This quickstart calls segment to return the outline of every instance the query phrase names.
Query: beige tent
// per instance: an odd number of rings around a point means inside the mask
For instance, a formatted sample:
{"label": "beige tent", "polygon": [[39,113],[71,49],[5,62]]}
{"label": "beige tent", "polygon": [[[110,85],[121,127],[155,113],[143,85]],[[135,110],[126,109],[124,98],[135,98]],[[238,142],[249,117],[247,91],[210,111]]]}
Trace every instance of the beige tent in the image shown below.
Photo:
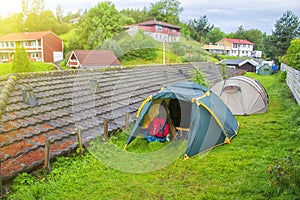
{"label": "beige tent", "polygon": [[236,77],[232,77],[228,79],[219,82],[212,87],[211,90],[213,92],[221,98],[226,105],[227,105],[234,115],[246,115],[263,113],[268,111],[268,95],[266,91],[259,81],[248,77],[242,76],[238,76]]}

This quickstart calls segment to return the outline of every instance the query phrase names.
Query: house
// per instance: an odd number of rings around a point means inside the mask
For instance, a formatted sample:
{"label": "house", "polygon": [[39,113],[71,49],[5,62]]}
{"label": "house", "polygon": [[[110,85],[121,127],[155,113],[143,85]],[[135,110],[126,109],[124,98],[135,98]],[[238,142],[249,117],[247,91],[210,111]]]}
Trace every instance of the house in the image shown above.
{"label": "house", "polygon": [[239,59],[225,59],[218,63],[224,63],[228,68],[232,68],[244,70],[248,72],[256,72],[256,69],[259,64],[259,63],[252,59],[241,60]]}
{"label": "house", "polygon": [[113,51],[109,50],[73,50],[70,55],[66,65],[70,68],[76,69],[83,68],[95,68],[114,67],[120,67],[121,63],[120,62],[116,56]]}
{"label": "house", "polygon": [[144,31],[144,33],[148,35],[154,39],[159,42],[179,42],[181,33],[180,32],[180,27],[163,22],[155,20],[151,20],[149,21],[127,26],[125,28],[128,32],[128,33],[132,35],[136,33],[139,29],[143,31]]}
{"label": "house", "polygon": [[0,37],[0,62],[8,62],[12,61],[15,51],[16,47],[24,47],[29,56],[29,60],[36,62],[54,62],[58,61],[63,60],[63,40],[54,33],[50,31],[46,31],[42,32],[34,32],[12,33],[8,34]]}
{"label": "house", "polygon": [[79,17],[71,19],[69,21],[70,24],[78,24],[81,18]]}
{"label": "house", "polygon": [[254,43],[251,42],[247,40],[237,39],[227,38],[223,38],[223,39],[215,43],[217,44],[213,45],[211,44],[207,45],[203,45],[203,49],[216,54],[221,54],[233,56],[245,57],[249,57],[252,55]]}

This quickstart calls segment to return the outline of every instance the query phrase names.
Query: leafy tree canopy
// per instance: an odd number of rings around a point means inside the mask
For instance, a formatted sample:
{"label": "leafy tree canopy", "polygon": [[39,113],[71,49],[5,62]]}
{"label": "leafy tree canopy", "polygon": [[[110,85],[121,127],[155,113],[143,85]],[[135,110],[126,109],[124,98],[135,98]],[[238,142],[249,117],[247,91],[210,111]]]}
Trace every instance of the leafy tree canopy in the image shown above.
{"label": "leafy tree canopy", "polygon": [[292,40],[300,36],[300,24],[298,16],[296,16],[293,12],[288,10],[283,15],[280,19],[276,21],[275,25],[275,30],[273,30],[271,35],[265,40],[264,44],[266,48],[266,55],[270,58],[276,61],[278,61],[280,56],[283,56],[286,52],[290,44],[291,40]]}
{"label": "leafy tree canopy", "polygon": [[298,70],[300,70],[300,39],[295,39],[293,40],[292,40],[290,45],[288,49],[287,50],[286,54],[284,56],[281,61],[285,62],[288,65]]}
{"label": "leafy tree canopy", "polygon": [[99,3],[85,14],[84,14],[80,23],[76,31],[79,41],[78,41],[83,49],[94,49],[98,46],[105,40],[113,36],[118,33],[122,30],[122,22],[120,13],[118,12],[113,4],[109,2],[103,2]]}
{"label": "leafy tree canopy", "polygon": [[177,25],[180,23],[179,16],[183,11],[183,7],[180,6],[181,3],[177,0],[162,0],[156,3],[151,3],[150,9],[149,10],[149,14],[152,18],[152,19],[156,18],[156,20],[161,21],[172,24]]}
{"label": "leafy tree canopy", "polygon": [[30,64],[29,60],[28,55],[26,52],[24,47],[17,47],[14,56],[13,60],[12,67],[13,72],[29,72],[30,70]]}

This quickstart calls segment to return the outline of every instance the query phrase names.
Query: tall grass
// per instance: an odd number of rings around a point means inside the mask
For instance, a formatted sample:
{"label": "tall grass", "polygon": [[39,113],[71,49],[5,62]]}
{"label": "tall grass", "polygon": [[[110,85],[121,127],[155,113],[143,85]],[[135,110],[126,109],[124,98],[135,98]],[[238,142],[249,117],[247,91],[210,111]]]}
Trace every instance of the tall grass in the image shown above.
{"label": "tall grass", "polygon": [[[270,167],[274,167],[274,160],[282,160],[292,152],[296,152],[300,141],[299,106],[291,99],[285,99],[280,94],[282,83],[278,81],[279,75],[261,76],[251,73],[245,74],[260,80],[267,90],[270,96],[269,111],[264,114],[237,117],[240,125],[238,136],[233,139],[231,144],[220,146],[205,154],[196,155],[184,162],[181,155],[167,166],[157,170],[145,173],[130,173],[115,169],[101,162],[92,153],[87,153],[83,156],[72,155],[68,157],[62,157],[52,164],[52,172],[45,176],[34,176],[27,174],[22,174],[14,180],[13,189],[6,199],[129,199],[260,199],[295,199],[300,198],[294,189],[299,180],[293,180],[279,190],[277,185],[272,182],[273,178],[269,171]],[[149,146],[143,139],[139,139],[129,148],[129,152],[155,152],[159,149],[164,148],[166,144],[154,143]],[[124,133],[112,138],[109,144],[121,149],[128,138]],[[299,162],[292,168],[297,171],[299,167]],[[292,158],[299,161],[299,153]],[[140,168],[146,167],[141,164]]]}

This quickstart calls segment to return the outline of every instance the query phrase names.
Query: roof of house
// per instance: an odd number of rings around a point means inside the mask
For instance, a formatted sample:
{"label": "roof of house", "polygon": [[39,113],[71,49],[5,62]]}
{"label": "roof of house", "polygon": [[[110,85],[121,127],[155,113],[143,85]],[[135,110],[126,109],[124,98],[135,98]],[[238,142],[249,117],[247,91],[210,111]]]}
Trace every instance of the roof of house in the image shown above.
{"label": "roof of house", "polygon": [[258,64],[255,60],[249,59],[243,59],[245,60],[239,59],[225,59],[220,62],[223,63],[227,65],[241,66],[247,63],[249,63],[253,65],[253,66],[257,66],[259,63]]}
{"label": "roof of house", "polygon": [[[137,111],[142,101],[151,94],[158,91],[162,86],[189,79],[191,72],[195,67],[191,64],[144,66],[139,67],[122,69],[118,68],[109,70],[91,69],[18,74],[0,77],[0,148],[1,174],[4,181],[14,177],[21,172],[30,171],[43,164],[45,157],[45,142],[48,138],[51,144],[50,153],[51,159],[77,149],[77,139],[75,131],[76,127],[82,127],[82,134],[83,142],[86,143],[99,136],[103,135],[103,124],[104,118],[108,119],[108,130],[112,131],[124,126],[126,112],[129,112],[129,122],[133,122]],[[233,74],[241,74],[239,70],[231,69]]]}
{"label": "roof of house", "polygon": [[106,66],[116,66],[116,65],[120,66],[121,64],[117,57],[116,56],[113,51],[109,50],[75,50],[71,53],[70,57],[74,54],[80,63],[82,67],[87,67]]}
{"label": "roof of house", "polygon": [[44,31],[42,32],[28,32],[16,33],[12,33],[5,35],[4,35],[0,37],[0,41],[21,41],[36,40],[40,39],[45,36],[49,34],[53,34],[54,35],[58,38],[62,40],[61,38],[60,38],[54,33],[50,31]]}
{"label": "roof of house", "polygon": [[240,39],[226,38],[224,39],[232,43],[239,44],[247,44],[252,45],[255,44],[247,40]]}
{"label": "roof of house", "polygon": [[178,26],[177,26],[163,22],[155,20],[150,20],[148,21],[142,22],[140,23],[127,26],[126,27],[139,26],[148,26],[155,25],[159,25],[172,28],[179,29],[181,28]]}

